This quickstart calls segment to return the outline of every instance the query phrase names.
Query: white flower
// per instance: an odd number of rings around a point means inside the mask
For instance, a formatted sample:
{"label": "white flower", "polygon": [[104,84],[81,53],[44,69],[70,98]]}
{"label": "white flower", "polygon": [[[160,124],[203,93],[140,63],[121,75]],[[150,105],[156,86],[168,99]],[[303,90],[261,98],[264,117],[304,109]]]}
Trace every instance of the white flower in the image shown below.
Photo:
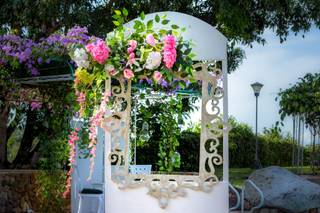
{"label": "white flower", "polygon": [[160,53],[159,52],[155,52],[153,51],[151,52],[150,52],[148,56],[145,64],[145,68],[148,69],[153,70],[151,69],[156,69],[161,64],[161,60],[162,58]]}
{"label": "white flower", "polygon": [[109,72],[114,70],[116,68],[114,66],[110,64],[106,64],[105,66],[105,70]]}
{"label": "white flower", "polygon": [[83,68],[88,68],[89,66],[88,55],[85,49],[83,48],[78,48],[74,51],[74,55],[73,59],[77,65],[78,67]]}
{"label": "white flower", "polygon": [[113,65],[109,64],[106,64],[104,68],[106,72],[107,72],[111,75],[113,76],[117,74],[118,72]]}

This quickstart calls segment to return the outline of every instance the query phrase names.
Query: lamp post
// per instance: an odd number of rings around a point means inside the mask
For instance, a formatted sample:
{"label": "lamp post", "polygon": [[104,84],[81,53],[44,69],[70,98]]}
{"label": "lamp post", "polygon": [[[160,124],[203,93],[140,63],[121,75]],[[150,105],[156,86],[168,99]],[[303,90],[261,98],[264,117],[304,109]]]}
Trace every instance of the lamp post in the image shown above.
{"label": "lamp post", "polygon": [[251,84],[252,89],[253,87],[254,94],[256,98],[256,120],[255,143],[255,158],[254,167],[257,168],[261,168],[261,163],[258,156],[258,99],[260,92],[260,91],[263,86],[264,85],[258,82],[254,82],[256,83]]}

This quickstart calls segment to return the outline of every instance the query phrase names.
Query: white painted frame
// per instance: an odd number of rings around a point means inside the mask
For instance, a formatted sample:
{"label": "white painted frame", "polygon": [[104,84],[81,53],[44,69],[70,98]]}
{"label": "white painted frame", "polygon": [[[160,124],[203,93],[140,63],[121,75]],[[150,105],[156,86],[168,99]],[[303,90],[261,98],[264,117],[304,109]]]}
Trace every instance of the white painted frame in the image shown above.
{"label": "white painted frame", "polygon": [[[182,36],[187,40],[191,39],[195,44],[193,50],[197,56],[196,60],[202,61],[205,60],[217,60],[222,62],[223,84],[223,121],[224,125],[223,132],[223,181],[214,183],[214,187],[210,186],[212,190],[207,193],[199,193],[188,190],[188,198],[178,199],[165,209],[165,212],[175,213],[184,210],[185,213],[192,212],[202,213],[209,212],[224,213],[228,212],[228,187],[229,179],[228,174],[229,170],[228,159],[228,102],[227,75],[226,38],[213,27],[202,21],[189,15],[173,12],[158,13],[160,15],[167,14],[167,18],[173,23],[182,26],[187,25],[186,34]],[[132,213],[139,212],[164,212],[160,208],[156,209],[154,202],[151,201],[151,197],[146,195],[147,193],[146,188],[141,188],[132,190],[126,189],[130,185],[137,185],[136,182],[130,184],[125,181],[123,185],[113,182],[111,172],[111,159],[108,157],[111,152],[111,132],[105,131],[105,167],[106,193],[105,200],[106,212],[117,213],[129,211]],[[155,13],[146,16],[146,21],[154,17]],[[163,208],[167,206],[167,200],[163,206],[161,199],[159,201]],[[129,22],[127,26],[131,27],[133,22]],[[107,89],[111,90],[111,85],[109,84]]]}

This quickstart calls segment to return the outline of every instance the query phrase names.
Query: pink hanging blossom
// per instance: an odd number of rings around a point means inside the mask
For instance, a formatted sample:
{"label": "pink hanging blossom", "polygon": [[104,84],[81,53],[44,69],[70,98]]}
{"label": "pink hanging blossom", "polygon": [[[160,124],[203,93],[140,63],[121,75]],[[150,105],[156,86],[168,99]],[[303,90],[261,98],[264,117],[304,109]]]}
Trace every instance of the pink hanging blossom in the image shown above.
{"label": "pink hanging blossom", "polygon": [[34,101],[32,103],[31,101],[30,108],[31,106],[31,111],[32,111],[36,110],[41,109],[42,105],[40,102]]}
{"label": "pink hanging blossom", "polygon": [[87,51],[90,52],[90,53],[94,60],[98,62],[100,64],[102,64],[108,59],[110,50],[106,43],[102,40],[95,41],[97,42],[87,44],[86,47]]}
{"label": "pink hanging blossom", "polygon": [[158,71],[155,71],[153,75],[153,79],[157,82],[162,78],[162,74]]}
{"label": "pink hanging blossom", "polygon": [[78,95],[77,102],[80,104],[84,102],[85,102],[85,97],[86,99],[85,94],[86,93],[80,92]]}
{"label": "pink hanging blossom", "polygon": [[69,164],[70,168],[67,175],[68,177],[66,183],[66,188],[63,194],[64,199],[65,198],[69,197],[71,190],[71,185],[72,175],[74,171],[74,165],[76,165],[76,144],[80,139],[78,135],[78,133],[80,130],[79,128],[75,128],[75,130],[70,133],[68,142],[69,146]]}
{"label": "pink hanging blossom", "polygon": [[134,50],[136,49],[137,45],[137,41],[135,40],[130,40],[128,43],[130,47]]}
{"label": "pink hanging blossom", "polygon": [[125,70],[124,68],[123,74],[124,72],[124,76],[126,79],[130,79],[134,77],[134,74],[132,70],[127,68]]}
{"label": "pink hanging blossom", "polygon": [[132,53],[134,50],[132,47],[128,47],[127,50],[128,54]]}
{"label": "pink hanging blossom", "polygon": [[103,98],[101,102],[100,106],[97,112],[90,118],[89,123],[90,124],[89,131],[89,141],[90,157],[90,170],[88,179],[89,181],[92,177],[93,172],[94,168],[94,159],[96,156],[97,133],[97,127],[100,126],[104,115],[105,115],[106,111],[106,104],[109,100],[110,93],[104,93]]}
{"label": "pink hanging blossom", "polygon": [[146,37],[146,43],[147,43],[151,46],[155,46],[156,42],[154,36],[152,34],[148,34]]}
{"label": "pink hanging blossom", "polygon": [[137,41],[135,40],[130,40],[128,41],[129,47],[127,49],[128,54],[130,54],[134,52],[134,51],[137,47]]}
{"label": "pink hanging blossom", "polygon": [[135,62],[135,55],[132,51],[129,55],[128,64],[131,65]]}
{"label": "pink hanging blossom", "polygon": [[86,97],[85,93],[81,92],[80,92],[76,90],[75,93],[75,94],[77,97],[77,101],[79,104],[80,108],[79,112],[81,117],[83,115],[85,106],[85,101]]}
{"label": "pink hanging blossom", "polygon": [[176,61],[176,51],[175,47],[176,41],[174,36],[172,35],[166,35],[164,38],[163,58],[163,60],[167,68],[171,69]]}

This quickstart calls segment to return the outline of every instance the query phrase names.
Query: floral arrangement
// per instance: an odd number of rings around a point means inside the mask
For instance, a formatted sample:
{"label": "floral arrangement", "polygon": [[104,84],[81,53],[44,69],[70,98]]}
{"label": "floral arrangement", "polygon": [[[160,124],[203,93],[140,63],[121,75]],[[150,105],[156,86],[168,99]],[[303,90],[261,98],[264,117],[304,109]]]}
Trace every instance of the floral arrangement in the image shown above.
{"label": "floral arrangement", "polygon": [[[79,114],[83,121],[82,129],[76,129],[69,134],[69,154],[70,170],[68,174],[67,186],[65,196],[70,192],[71,177],[75,160],[75,145],[87,148],[90,157],[90,178],[93,170],[96,147],[97,127],[101,125],[101,121],[106,113],[106,109],[112,94],[105,92],[105,80],[112,77],[119,78],[138,84],[160,89],[170,93],[188,86],[193,72],[193,62],[192,43],[183,39],[180,33],[186,30],[170,22],[165,15],[161,17],[156,15],[154,19],[146,21],[144,13],[140,14],[140,19],[135,20],[132,30],[124,26],[129,12],[125,9],[115,11],[114,17],[115,30],[107,35],[106,39],[89,36],[86,28],[77,26],[71,29],[65,34],[57,33],[36,42],[30,39],[23,38],[13,35],[0,35],[0,64],[1,70],[9,70],[8,76],[14,79],[24,71],[23,75],[27,74],[33,76],[41,75],[41,66],[48,64],[53,60],[57,58],[68,60],[77,67],[75,74],[74,86],[77,102],[79,106]],[[29,100],[30,110],[40,110],[43,106],[42,99]]]}
{"label": "floral arrangement", "polygon": [[140,20],[135,20],[133,29],[126,28],[123,24],[128,14],[127,9],[115,10],[114,23],[117,27],[114,31],[108,34],[105,40],[94,37],[89,38],[88,43],[75,44],[71,46],[70,56],[77,66],[75,74],[75,91],[80,108],[80,116],[87,121],[89,129],[89,146],[91,158],[90,174],[89,179],[91,178],[94,162],[97,130],[97,126],[100,126],[102,119],[106,112],[106,106],[111,95],[106,93],[104,83],[107,78],[114,77],[141,84],[145,83],[155,88],[161,88],[171,92],[184,87],[190,83],[188,79],[193,74],[192,59],[194,55],[191,50],[191,42],[183,40],[181,33],[185,30],[173,24],[167,29],[154,30],[154,25],[168,26],[170,21],[166,19],[166,16],[161,17],[156,15],[154,19],[146,21],[144,13],[141,13]]}

